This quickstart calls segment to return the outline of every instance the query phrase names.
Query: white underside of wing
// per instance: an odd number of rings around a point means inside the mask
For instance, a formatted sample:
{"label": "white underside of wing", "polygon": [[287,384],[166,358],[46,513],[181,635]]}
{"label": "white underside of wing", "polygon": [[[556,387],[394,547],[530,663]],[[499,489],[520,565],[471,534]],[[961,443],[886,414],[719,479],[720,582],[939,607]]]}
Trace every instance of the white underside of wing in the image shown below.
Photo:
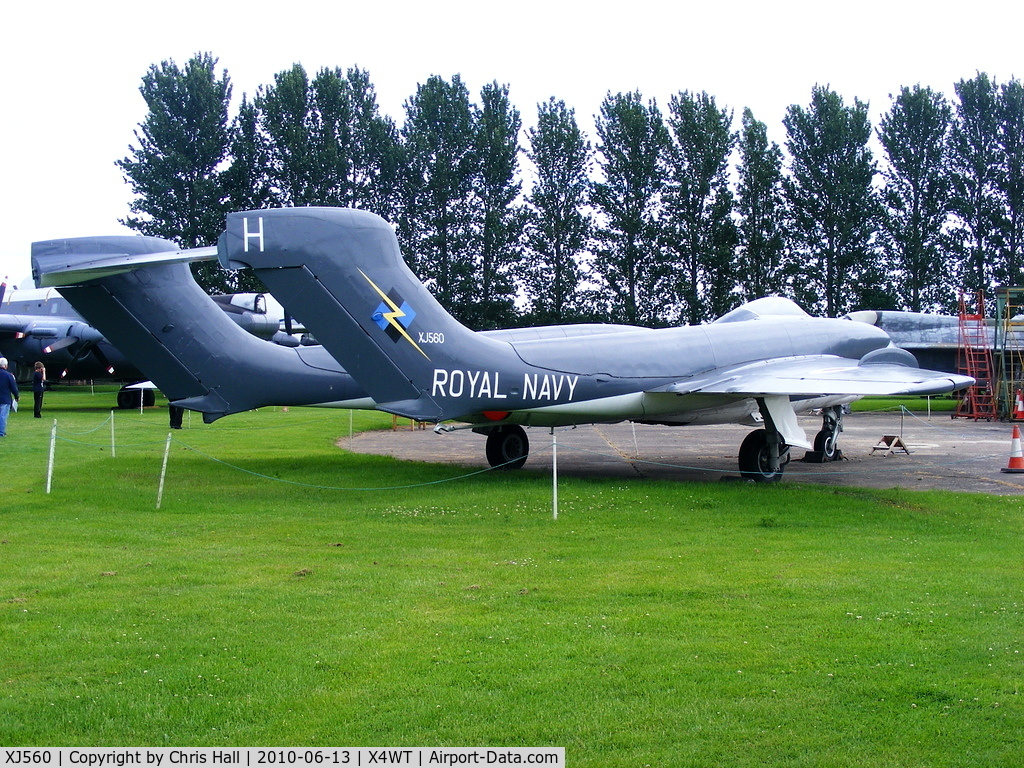
{"label": "white underside of wing", "polygon": [[803,397],[826,395],[921,395],[945,393],[969,386],[974,381],[968,377],[896,364],[860,364],[855,360],[833,356],[808,356],[755,362],[724,369],[718,369],[683,379],[656,391],[684,394],[697,393],[742,395],[756,397],[771,395],[789,395]]}

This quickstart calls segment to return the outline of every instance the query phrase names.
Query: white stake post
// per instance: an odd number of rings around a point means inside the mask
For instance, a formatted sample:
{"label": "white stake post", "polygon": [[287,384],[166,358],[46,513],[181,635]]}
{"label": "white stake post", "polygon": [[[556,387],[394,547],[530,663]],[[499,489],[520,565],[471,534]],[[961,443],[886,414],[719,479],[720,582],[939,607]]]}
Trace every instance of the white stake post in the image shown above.
{"label": "white stake post", "polygon": [[168,433],[165,447],[160,478],[159,483],[157,500],[156,505],[156,509],[160,509],[161,505],[169,453],[172,437],[172,433]]}
{"label": "white stake post", "polygon": [[116,457],[115,436],[114,415],[115,411],[111,410],[110,415],[111,443],[111,456],[112,458]]}
{"label": "white stake post", "polygon": [[554,428],[551,429],[552,441],[552,455],[553,499],[553,520],[558,520],[558,483],[557,460],[557,435]]}
{"label": "white stake post", "polygon": [[51,486],[54,464],[55,447],[57,424],[57,420],[54,418],[51,430],[49,452],[46,488],[46,494],[50,494],[51,490]]}

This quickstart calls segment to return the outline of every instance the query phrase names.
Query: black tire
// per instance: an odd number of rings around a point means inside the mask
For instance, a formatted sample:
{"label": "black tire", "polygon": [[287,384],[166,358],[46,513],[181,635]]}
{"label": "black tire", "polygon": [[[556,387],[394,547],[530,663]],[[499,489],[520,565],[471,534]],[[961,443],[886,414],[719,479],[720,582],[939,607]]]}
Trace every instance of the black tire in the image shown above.
{"label": "black tire", "polygon": [[488,462],[493,468],[508,469],[519,469],[525,464],[529,453],[529,443],[525,430],[517,425],[508,425],[495,428],[488,434],[486,444],[486,454]]}
{"label": "black tire", "polygon": [[821,453],[824,461],[832,461],[836,458],[837,448],[837,435],[833,434],[830,430],[821,430],[816,435],[814,441],[814,451]]}
{"label": "black tire", "polygon": [[133,389],[123,388],[118,391],[116,398],[118,409],[139,409],[141,402],[142,407],[152,407],[155,403],[155,392],[151,389]]}
{"label": "black tire", "polygon": [[769,458],[769,452],[767,434],[766,430],[761,429],[750,432],[742,442],[739,452],[739,466],[741,474],[744,478],[760,482],[777,482],[781,479],[784,468],[784,459],[780,457],[779,468],[773,472],[768,466]]}
{"label": "black tire", "polygon": [[140,398],[140,391],[122,388],[117,394],[116,400],[119,409],[135,409],[139,408]]}

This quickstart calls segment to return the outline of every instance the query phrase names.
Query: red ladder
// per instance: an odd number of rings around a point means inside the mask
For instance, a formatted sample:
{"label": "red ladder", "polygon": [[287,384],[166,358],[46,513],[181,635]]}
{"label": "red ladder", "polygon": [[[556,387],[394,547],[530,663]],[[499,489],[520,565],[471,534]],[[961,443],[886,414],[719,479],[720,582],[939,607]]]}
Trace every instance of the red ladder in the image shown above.
{"label": "red ladder", "polygon": [[968,312],[965,296],[960,294],[958,366],[960,373],[973,377],[976,383],[967,389],[952,418],[967,418],[992,420],[997,416],[992,377],[993,368],[992,347],[984,312],[984,299],[983,294],[980,290],[977,294],[977,313]]}

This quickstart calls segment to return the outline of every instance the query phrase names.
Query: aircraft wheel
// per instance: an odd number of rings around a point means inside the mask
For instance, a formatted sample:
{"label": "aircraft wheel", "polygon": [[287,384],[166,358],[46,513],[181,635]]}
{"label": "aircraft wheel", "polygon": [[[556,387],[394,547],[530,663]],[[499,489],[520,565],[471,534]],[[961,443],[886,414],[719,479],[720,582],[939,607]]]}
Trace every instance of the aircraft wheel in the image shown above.
{"label": "aircraft wheel", "polygon": [[151,390],[144,390],[123,388],[118,391],[116,398],[118,409],[138,409],[140,406],[140,401],[143,407],[152,407],[155,403],[155,393]]}
{"label": "aircraft wheel", "polygon": [[784,445],[782,449],[787,451],[787,455],[780,455],[778,468],[774,471],[770,467],[770,456],[767,431],[762,428],[749,433],[741,444],[739,452],[739,464],[741,475],[745,478],[760,482],[777,482],[781,479],[788,454],[788,450]]}
{"label": "aircraft wheel", "polygon": [[837,452],[837,435],[830,430],[821,430],[816,435],[814,441],[814,451],[821,453],[824,461],[832,461],[836,458]]}
{"label": "aircraft wheel", "polygon": [[487,462],[493,467],[503,469],[519,469],[525,464],[529,451],[529,443],[525,430],[517,425],[509,425],[495,428],[487,435],[486,450]]}

